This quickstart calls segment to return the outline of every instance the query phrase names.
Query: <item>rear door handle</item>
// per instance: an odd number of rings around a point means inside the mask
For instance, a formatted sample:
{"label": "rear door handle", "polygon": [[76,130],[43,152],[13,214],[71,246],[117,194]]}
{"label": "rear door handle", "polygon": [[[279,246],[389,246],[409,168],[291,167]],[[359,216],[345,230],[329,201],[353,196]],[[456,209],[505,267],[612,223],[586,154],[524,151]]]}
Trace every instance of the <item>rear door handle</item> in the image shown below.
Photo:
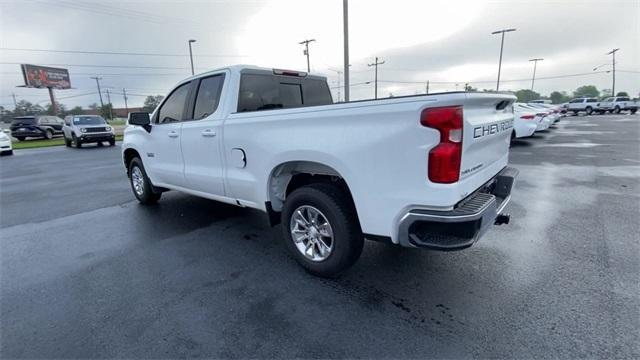
{"label": "rear door handle", "polygon": [[171,138],[176,138],[178,137],[178,133],[174,131],[172,131],[168,133],[168,136]]}
{"label": "rear door handle", "polygon": [[210,129],[206,129],[201,132],[202,136],[207,137],[214,137],[216,136],[216,132]]}

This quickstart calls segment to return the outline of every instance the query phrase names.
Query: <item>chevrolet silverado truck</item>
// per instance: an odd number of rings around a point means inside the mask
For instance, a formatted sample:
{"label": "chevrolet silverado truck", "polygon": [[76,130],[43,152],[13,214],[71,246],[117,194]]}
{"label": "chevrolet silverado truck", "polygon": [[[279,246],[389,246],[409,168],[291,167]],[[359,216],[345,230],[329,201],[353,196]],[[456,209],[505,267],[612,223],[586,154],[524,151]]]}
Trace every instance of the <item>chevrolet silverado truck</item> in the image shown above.
{"label": "chevrolet silverado truck", "polygon": [[517,170],[507,167],[515,97],[507,94],[458,92],[387,98],[334,104],[325,78],[302,72],[244,66],[232,66],[191,77],[177,84],[153,113],[131,113],[124,134],[122,157],[134,196],[143,204],[154,204],[165,190],[174,190],[209,199],[263,211],[272,225],[281,224],[286,246],[293,256],[307,271],[318,276],[335,277],[355,263],[361,254],[365,238],[407,247],[440,250],[459,250],[471,246],[494,224],[508,223],[509,216],[501,213],[509,201]]}
{"label": "chevrolet silverado truck", "polygon": [[619,96],[617,97],[610,97],[603,100],[597,104],[597,109],[600,114],[604,114],[607,112],[619,114],[623,111],[630,111],[631,114],[635,114],[638,109],[638,105],[636,101],[632,100],[628,97],[624,96]]}

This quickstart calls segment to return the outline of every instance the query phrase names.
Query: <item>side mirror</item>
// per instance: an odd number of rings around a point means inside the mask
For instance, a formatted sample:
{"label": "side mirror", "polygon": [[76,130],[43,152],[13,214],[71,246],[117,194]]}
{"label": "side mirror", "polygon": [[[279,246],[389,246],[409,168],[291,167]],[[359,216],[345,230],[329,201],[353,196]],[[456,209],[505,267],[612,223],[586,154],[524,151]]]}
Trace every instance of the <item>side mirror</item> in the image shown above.
{"label": "side mirror", "polygon": [[149,113],[145,112],[132,112],[128,114],[128,124],[137,126],[141,126],[148,132],[150,132],[151,128],[151,124],[150,117]]}

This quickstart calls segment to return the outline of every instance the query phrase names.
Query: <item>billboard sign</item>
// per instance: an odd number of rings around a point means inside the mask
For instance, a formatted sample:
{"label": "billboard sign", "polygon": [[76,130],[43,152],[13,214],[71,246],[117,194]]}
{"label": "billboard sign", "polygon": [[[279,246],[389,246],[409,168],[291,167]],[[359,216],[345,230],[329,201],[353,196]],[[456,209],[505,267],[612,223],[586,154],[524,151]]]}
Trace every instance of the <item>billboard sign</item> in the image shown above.
{"label": "billboard sign", "polygon": [[26,87],[35,88],[44,88],[67,89],[71,89],[69,73],[67,69],[47,67],[27,64],[22,64],[21,66]]}

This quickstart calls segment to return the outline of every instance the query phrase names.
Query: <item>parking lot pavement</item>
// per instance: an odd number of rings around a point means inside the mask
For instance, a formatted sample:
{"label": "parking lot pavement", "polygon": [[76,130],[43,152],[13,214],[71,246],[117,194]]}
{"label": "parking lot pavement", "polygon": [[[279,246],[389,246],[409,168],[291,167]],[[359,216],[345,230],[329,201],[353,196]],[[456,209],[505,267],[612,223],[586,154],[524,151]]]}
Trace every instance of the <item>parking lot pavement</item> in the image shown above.
{"label": "parking lot pavement", "polygon": [[640,211],[640,116],[565,117],[553,130],[514,143],[510,162],[522,172],[507,210],[512,216],[512,224],[494,228],[474,247],[460,252],[443,253],[398,248],[369,241],[358,264],[341,279],[330,281],[309,276],[285,252],[278,228],[269,228],[260,213],[172,192],[165,194],[157,207],[143,207],[134,202],[121,165],[118,148],[18,150],[14,157],[0,159],[1,251],[0,356],[4,358],[173,357],[322,357],[465,358],[469,357],[640,358],[640,246],[638,242]]}

